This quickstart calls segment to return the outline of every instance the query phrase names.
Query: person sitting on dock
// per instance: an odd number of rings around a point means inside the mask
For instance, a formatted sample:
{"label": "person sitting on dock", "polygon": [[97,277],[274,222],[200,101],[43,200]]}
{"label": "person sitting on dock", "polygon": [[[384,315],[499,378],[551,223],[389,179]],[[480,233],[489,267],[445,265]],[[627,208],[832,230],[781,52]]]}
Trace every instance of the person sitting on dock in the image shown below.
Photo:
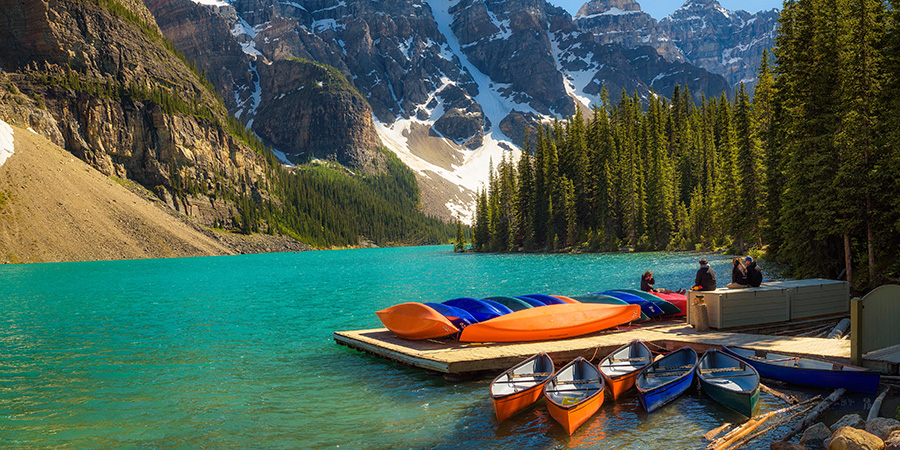
{"label": "person sitting on dock", "polygon": [[705,258],[699,260],[700,268],[696,273],[694,286],[691,289],[695,291],[714,291],[717,287],[716,274],[714,269],[709,265],[707,260]]}
{"label": "person sitting on dock", "polygon": [[747,275],[747,280],[748,284],[752,287],[758,287],[762,284],[763,276],[761,270],[751,256],[748,256],[745,258]]}
{"label": "person sitting on dock", "polygon": [[733,258],[732,282],[725,286],[730,289],[741,289],[750,287],[748,280],[748,276],[747,271],[741,259],[737,257]]}
{"label": "person sitting on dock", "polygon": [[[653,286],[655,282],[652,271],[647,270],[642,276],[641,279],[640,290],[647,292],[653,292],[667,294],[671,294],[676,292],[668,289],[662,288],[655,289]],[[679,294],[683,293],[683,289],[678,292]]]}

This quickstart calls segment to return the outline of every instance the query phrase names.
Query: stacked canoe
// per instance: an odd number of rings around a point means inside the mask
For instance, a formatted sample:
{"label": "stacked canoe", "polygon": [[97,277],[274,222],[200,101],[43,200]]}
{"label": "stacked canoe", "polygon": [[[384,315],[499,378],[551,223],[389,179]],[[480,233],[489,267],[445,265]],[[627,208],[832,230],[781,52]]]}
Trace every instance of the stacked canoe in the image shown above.
{"label": "stacked canoe", "polygon": [[458,298],[439,303],[404,303],[376,312],[383,324],[397,336],[408,339],[427,339],[454,336],[464,342],[503,342],[548,340],[575,337],[600,331],[640,319],[641,314],[639,305],[584,304],[569,298],[534,294],[520,297],[493,297],[484,299]]}

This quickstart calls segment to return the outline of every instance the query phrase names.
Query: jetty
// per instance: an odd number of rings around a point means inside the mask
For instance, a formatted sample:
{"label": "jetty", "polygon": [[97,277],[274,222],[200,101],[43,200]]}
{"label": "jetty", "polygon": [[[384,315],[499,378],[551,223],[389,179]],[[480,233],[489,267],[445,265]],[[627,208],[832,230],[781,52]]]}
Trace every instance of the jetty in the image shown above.
{"label": "jetty", "polygon": [[[673,350],[687,345],[700,352],[725,345],[737,346],[801,356],[818,357],[849,364],[851,357],[851,344],[849,340],[755,334],[730,331],[698,332],[683,321],[658,323],[592,334],[575,338],[550,341],[505,343],[467,343],[446,339],[436,339],[415,341],[398,338],[385,328],[334,332],[333,337],[336,343],[407,365],[451,376],[457,376],[482,372],[496,372],[504,370],[539,352],[547,352],[556,362],[567,361],[579,356],[598,361],[613,350],[635,339],[640,339],[649,343],[651,349]],[[863,359],[862,365],[885,374],[896,375],[900,364],[900,352],[874,352]]]}

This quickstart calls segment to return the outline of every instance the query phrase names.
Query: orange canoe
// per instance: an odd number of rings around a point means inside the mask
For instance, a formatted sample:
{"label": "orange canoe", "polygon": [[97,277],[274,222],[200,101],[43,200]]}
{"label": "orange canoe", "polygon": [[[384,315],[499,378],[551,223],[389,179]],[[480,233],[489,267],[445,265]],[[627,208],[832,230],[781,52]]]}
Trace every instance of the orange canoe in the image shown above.
{"label": "orange canoe", "polygon": [[603,403],[604,395],[604,381],[597,367],[580,356],[559,370],[544,387],[544,394],[550,414],[570,435],[581,425],[597,412]]}
{"label": "orange canoe", "polygon": [[607,391],[611,393],[614,401],[634,387],[635,380],[641,369],[652,362],[653,356],[649,348],[641,340],[635,340],[619,348],[604,358],[598,365],[607,387]]}
{"label": "orange canoe", "polygon": [[599,331],[639,319],[641,311],[639,305],[621,305],[576,303],[568,304],[548,305],[541,307],[522,310],[467,326],[462,330],[459,340],[465,342],[506,342],[551,340],[579,336]]}
{"label": "orange canoe", "polygon": [[494,379],[490,386],[490,392],[498,422],[502,422],[512,416],[536,402],[541,397],[543,388],[554,372],[554,365],[552,360],[546,353],[542,352],[531,357],[511,368]]}
{"label": "orange canoe", "polygon": [[375,313],[388,329],[398,336],[406,339],[417,340],[449,336],[460,331],[447,318],[428,306],[421,303],[410,302],[396,305]]}

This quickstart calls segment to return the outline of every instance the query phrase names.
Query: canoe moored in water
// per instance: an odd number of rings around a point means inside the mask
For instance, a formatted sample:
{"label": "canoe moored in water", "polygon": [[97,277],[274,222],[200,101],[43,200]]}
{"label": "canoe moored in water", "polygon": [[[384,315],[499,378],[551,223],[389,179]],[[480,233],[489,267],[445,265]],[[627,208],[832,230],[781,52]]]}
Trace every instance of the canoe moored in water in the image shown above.
{"label": "canoe moored in water", "polygon": [[506,342],[551,340],[579,336],[603,330],[633,321],[640,317],[640,308],[636,305],[577,304],[568,304],[550,305],[518,311],[466,327],[460,334],[459,340],[465,342]]}
{"label": "canoe moored in water", "polygon": [[495,378],[490,384],[490,393],[498,422],[502,422],[508,418],[523,410],[537,401],[541,397],[544,386],[554,373],[554,365],[552,359],[545,353],[541,352],[514,366]]}
{"label": "canoe moored in water", "polygon": [[422,303],[410,302],[395,305],[375,313],[385,326],[396,335],[403,338],[414,340],[445,337],[459,332],[459,330],[451,321],[434,309]]}
{"label": "canoe moored in water", "polygon": [[570,435],[581,425],[597,412],[603,403],[604,393],[604,382],[598,368],[585,359],[579,356],[557,372],[544,387],[543,391],[550,414]]}
{"label": "canoe moored in water", "polygon": [[652,361],[652,352],[641,340],[635,340],[612,352],[601,361],[598,366],[607,387],[607,392],[611,394],[614,400],[619,398],[634,387],[635,380],[640,371]]}
{"label": "canoe moored in water", "polygon": [[799,357],[759,350],[737,347],[723,346],[723,351],[739,358],[754,367],[762,377],[801,385],[832,389],[844,388],[853,391],[871,394],[877,393],[880,381],[880,374],[861,367],[849,365],[808,357]]}
{"label": "canoe moored in water", "polygon": [[644,368],[636,378],[635,385],[638,391],[640,401],[647,412],[651,413],[675,399],[686,391],[692,384],[698,360],[697,354],[691,347],[684,347],[663,357]]}
{"label": "canoe moored in water", "polygon": [[704,353],[699,362],[697,372],[699,383],[703,392],[716,401],[748,417],[752,417],[758,401],[760,388],[759,373],[749,364],[733,356],[714,349],[710,349]]}

